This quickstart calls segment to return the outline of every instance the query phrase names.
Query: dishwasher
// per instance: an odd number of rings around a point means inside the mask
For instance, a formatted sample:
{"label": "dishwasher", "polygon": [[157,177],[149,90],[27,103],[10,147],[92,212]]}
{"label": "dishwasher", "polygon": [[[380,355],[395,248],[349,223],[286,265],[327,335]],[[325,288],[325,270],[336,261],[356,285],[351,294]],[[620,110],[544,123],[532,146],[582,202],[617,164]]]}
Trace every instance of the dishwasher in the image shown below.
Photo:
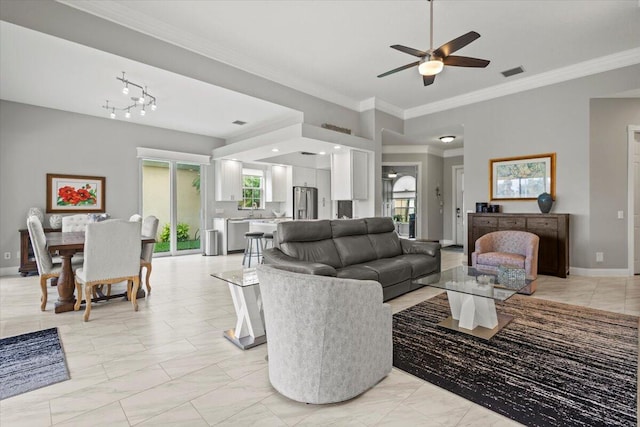
{"label": "dishwasher", "polygon": [[250,222],[246,220],[228,220],[227,229],[227,252],[238,251],[244,251],[246,243],[245,237],[245,233],[249,232]]}

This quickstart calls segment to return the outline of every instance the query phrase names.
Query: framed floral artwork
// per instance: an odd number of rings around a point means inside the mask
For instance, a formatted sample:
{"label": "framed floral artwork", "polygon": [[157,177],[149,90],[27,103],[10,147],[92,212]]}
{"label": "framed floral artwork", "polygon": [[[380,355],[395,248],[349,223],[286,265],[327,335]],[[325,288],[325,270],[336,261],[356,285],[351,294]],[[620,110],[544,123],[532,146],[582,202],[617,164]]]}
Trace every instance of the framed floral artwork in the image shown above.
{"label": "framed floral artwork", "polygon": [[490,200],[534,200],[542,193],[549,193],[555,200],[555,173],[556,153],[541,154],[497,159],[490,159],[489,164],[490,186]]}
{"label": "framed floral artwork", "polygon": [[47,192],[46,213],[105,213],[105,177],[71,175],[47,174]]}

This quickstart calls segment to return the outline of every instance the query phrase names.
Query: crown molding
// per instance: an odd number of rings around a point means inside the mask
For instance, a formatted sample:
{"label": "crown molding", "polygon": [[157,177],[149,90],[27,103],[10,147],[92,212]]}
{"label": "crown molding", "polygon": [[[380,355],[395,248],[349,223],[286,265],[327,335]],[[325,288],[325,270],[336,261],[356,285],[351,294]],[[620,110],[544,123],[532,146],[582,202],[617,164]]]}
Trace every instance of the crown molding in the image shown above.
{"label": "crown molding", "polygon": [[126,7],[126,2],[118,3],[111,1],[79,2],[67,0],[55,0],[60,3],[117,24],[208,58],[284,86],[355,111],[360,111],[360,102],[331,89],[302,79],[290,76],[284,76],[281,72],[256,61],[252,60],[250,56],[244,55],[203,38],[180,29]]}
{"label": "crown molding", "polygon": [[571,65],[499,85],[494,86],[444,100],[412,108],[405,110],[404,119],[409,119],[467,105],[492,99],[562,82],[640,63],[640,48],[636,48]]}
{"label": "crown molding", "polygon": [[382,145],[382,154],[428,154],[435,155],[439,157],[444,157],[444,151],[435,147],[427,145]]}
{"label": "crown molding", "polygon": [[371,97],[360,102],[359,107],[359,112],[363,112],[368,110],[375,109],[391,115],[404,120],[405,110],[395,105],[376,97]]}

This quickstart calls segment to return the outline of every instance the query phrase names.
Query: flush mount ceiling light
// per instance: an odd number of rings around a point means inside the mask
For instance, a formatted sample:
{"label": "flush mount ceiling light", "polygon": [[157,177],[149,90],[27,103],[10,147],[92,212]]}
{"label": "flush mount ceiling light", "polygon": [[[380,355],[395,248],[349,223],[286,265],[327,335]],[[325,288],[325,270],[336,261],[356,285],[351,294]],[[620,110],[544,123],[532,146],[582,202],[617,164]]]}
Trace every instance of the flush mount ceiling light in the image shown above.
{"label": "flush mount ceiling light", "polygon": [[124,72],[122,72],[122,77],[116,76],[116,79],[123,83],[122,93],[127,96],[130,91],[130,86],[137,88],[142,92],[137,96],[131,96],[130,98],[133,103],[124,107],[120,108],[109,105],[109,99],[102,107],[109,111],[110,118],[115,119],[117,111],[125,111],[124,117],[128,119],[131,117],[131,109],[141,108],[140,113],[141,116],[145,116],[146,112],[146,107],[150,107],[151,111],[156,111],[157,107],[157,98],[149,93],[146,86],[142,86],[127,79]]}
{"label": "flush mount ceiling light", "polygon": [[387,174],[388,178],[393,178],[397,177],[398,174],[394,171],[392,170]]}
{"label": "flush mount ceiling light", "polygon": [[455,136],[441,136],[439,139],[444,143],[450,143],[455,140]]}

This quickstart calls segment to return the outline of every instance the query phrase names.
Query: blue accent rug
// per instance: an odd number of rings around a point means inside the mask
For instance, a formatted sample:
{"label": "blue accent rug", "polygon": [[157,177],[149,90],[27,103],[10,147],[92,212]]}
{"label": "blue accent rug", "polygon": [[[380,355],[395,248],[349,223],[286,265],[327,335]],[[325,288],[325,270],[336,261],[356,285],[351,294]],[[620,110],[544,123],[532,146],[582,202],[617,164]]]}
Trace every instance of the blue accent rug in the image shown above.
{"label": "blue accent rug", "polygon": [[63,349],[62,348],[57,328],[52,328],[34,332],[11,337],[0,339],[0,400],[66,380],[70,378]]}

